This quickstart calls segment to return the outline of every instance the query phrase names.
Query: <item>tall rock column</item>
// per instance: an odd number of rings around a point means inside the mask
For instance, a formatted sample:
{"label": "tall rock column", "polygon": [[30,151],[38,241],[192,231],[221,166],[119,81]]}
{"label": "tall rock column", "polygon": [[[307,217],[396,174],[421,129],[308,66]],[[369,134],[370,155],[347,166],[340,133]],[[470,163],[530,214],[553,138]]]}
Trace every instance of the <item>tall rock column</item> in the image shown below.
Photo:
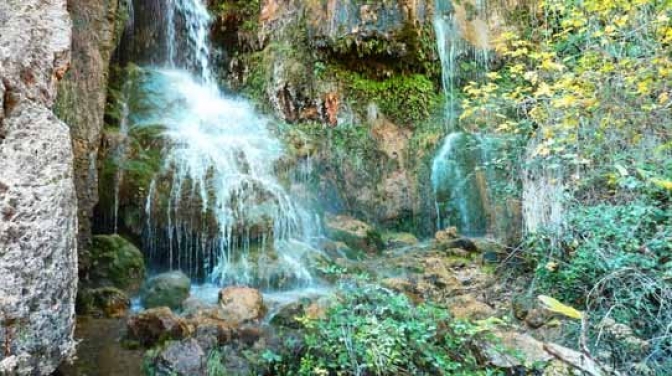
{"label": "tall rock column", "polygon": [[[69,11],[73,20],[72,55],[72,67],[58,86],[59,93],[55,112],[70,128],[73,141],[75,182],[78,199],[79,217],[78,241],[80,261],[80,276],[87,275],[89,260],[87,253],[91,240],[93,208],[98,203],[98,182],[97,159],[104,119],[107,92],[108,72],[112,53],[123,28],[125,19],[128,15],[120,13],[121,0],[67,0]],[[122,10],[128,5],[124,1]]]}
{"label": "tall rock column", "polygon": [[55,116],[51,109],[55,100],[57,82],[65,73],[70,61],[71,23],[65,0],[1,0],[0,5],[0,375],[48,375],[74,350],[73,332],[75,321],[74,303],[77,285],[77,254],[76,250],[77,206],[73,177],[73,155],[68,127]]}

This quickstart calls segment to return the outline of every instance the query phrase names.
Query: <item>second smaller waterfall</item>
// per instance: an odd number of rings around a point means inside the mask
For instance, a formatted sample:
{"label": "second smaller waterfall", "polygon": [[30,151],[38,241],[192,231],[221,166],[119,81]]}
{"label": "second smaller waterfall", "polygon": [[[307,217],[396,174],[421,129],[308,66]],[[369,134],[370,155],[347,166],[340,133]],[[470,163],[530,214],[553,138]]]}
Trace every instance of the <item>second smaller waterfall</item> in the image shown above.
{"label": "second smaller waterfall", "polygon": [[483,164],[483,157],[482,152],[484,145],[479,137],[461,132],[453,132],[446,137],[442,147],[434,159],[432,167],[432,184],[435,194],[438,229],[454,225],[463,234],[473,236],[484,235],[488,229],[488,222],[485,205],[487,200],[486,171],[480,168]]}

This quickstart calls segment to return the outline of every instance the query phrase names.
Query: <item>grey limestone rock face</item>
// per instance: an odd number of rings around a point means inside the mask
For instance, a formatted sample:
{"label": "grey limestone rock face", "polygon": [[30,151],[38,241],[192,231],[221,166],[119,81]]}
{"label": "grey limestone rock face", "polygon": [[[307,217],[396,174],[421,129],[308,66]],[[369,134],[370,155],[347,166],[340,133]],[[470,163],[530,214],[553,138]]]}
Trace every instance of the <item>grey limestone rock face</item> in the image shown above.
{"label": "grey limestone rock face", "polygon": [[0,375],[47,375],[54,371],[60,362],[72,354],[75,346],[73,335],[75,320],[74,304],[77,285],[77,256],[76,249],[77,209],[73,178],[73,159],[70,135],[67,126],[55,117],[51,110],[55,99],[57,81],[67,72],[70,56],[71,22],[66,7],[66,0],[1,0],[0,5],[0,344]]}

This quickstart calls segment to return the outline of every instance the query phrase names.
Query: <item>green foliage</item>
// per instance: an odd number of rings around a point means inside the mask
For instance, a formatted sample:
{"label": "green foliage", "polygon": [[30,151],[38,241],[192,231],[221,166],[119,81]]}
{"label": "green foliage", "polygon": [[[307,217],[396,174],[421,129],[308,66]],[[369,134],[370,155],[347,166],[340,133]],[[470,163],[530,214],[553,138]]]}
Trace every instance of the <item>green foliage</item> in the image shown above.
{"label": "green foliage", "polygon": [[335,73],[348,92],[349,98],[356,107],[362,116],[365,116],[367,104],[376,103],[381,111],[394,122],[403,125],[414,125],[427,119],[437,110],[441,103],[441,98],[436,89],[434,83],[424,75],[418,74],[397,74],[382,80],[372,79],[360,74],[339,70]]}
{"label": "green foliage", "polygon": [[588,207],[580,206],[574,207],[567,219],[567,230],[558,242],[542,234],[538,234],[528,237],[526,246],[535,252],[538,265],[536,272],[536,291],[548,294],[578,308],[583,307],[590,319],[589,334],[596,337],[601,331],[601,320],[607,317],[631,327],[638,338],[650,340],[650,351],[636,351],[626,347],[627,343],[621,338],[611,342],[605,337],[601,342],[594,337],[597,349],[608,347],[619,367],[626,367],[627,363],[645,362],[647,366],[662,375],[671,370],[670,365],[661,365],[667,357],[672,356],[672,343],[666,333],[672,318],[672,273],[672,214],[669,210],[660,208],[656,203],[640,201],[622,205],[602,204]]}
{"label": "green foliage", "polygon": [[544,0],[539,5],[542,12],[522,14],[523,30],[503,32],[495,42],[495,47],[504,63],[478,82],[471,82],[464,89],[463,112],[459,120],[465,128],[478,128],[484,131],[517,135],[526,139],[534,138],[536,142],[528,159],[550,166],[554,165],[577,171],[571,179],[574,184],[593,178],[618,162],[630,169],[644,162],[655,166],[654,171],[661,173],[661,164],[670,157],[669,152],[645,153],[669,141],[672,99],[669,94],[672,71],[670,48],[672,44],[671,8],[668,1],[648,0],[588,0],[584,1],[562,0]]}
{"label": "green foliage", "polygon": [[207,358],[206,365],[207,376],[227,376],[228,373],[226,367],[225,363],[225,359],[219,351],[215,349],[210,352]]}
{"label": "green foliage", "polygon": [[422,74],[431,79],[436,79],[441,75],[436,48],[434,31],[429,22],[421,25],[405,22],[402,27],[388,35],[373,34],[369,35],[347,34],[328,41],[329,52],[332,56],[329,60],[337,61],[349,67],[350,70],[366,74],[373,77],[382,77],[413,72]]}
{"label": "green foliage", "polygon": [[538,251],[545,261],[559,263],[557,270],[549,270],[543,261],[536,272],[540,278],[541,289],[552,292],[553,296],[561,297],[565,301],[585,306],[588,293],[600,279],[610,272],[625,268],[631,268],[653,273],[664,273],[665,262],[660,262],[672,257],[672,214],[653,205],[642,203],[632,203],[627,205],[610,205],[606,204],[589,207],[578,207],[573,210],[568,218],[567,229],[558,245],[553,246],[544,235],[534,235],[528,240],[533,248]]}
{"label": "green foliage", "polygon": [[241,23],[241,30],[247,32],[257,32],[259,25],[258,19],[261,9],[260,0],[220,0],[215,2],[211,6],[214,12],[224,19],[234,19]]}
{"label": "green foliage", "polygon": [[479,328],[463,322],[452,320],[446,310],[427,304],[414,306],[407,297],[372,285],[345,288],[339,302],[328,310],[325,318],[314,320],[306,318],[302,319],[306,327],[305,349],[299,360],[292,360],[295,368],[285,374],[298,375],[326,375],[330,374],[353,375],[397,375],[402,374],[425,375],[495,375],[494,371],[479,367],[470,347],[470,342],[479,332]]}

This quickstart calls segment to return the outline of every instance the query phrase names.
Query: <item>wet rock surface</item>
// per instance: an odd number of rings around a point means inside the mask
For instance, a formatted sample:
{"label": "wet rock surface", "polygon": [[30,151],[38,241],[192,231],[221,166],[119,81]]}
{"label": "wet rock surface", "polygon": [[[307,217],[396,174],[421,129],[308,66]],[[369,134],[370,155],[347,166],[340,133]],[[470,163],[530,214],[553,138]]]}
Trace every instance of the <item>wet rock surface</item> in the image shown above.
{"label": "wet rock surface", "polygon": [[257,321],[264,317],[266,310],[262,295],[258,290],[246,287],[228,287],[219,291],[218,299],[220,307],[224,316],[230,321],[239,324]]}
{"label": "wet rock surface", "polygon": [[131,301],[128,295],[123,291],[114,287],[102,287],[100,288],[79,290],[77,298],[77,310],[78,314],[86,314],[96,316],[102,316],[110,318],[119,318],[126,315],[131,306]]}
{"label": "wet rock surface", "polygon": [[195,376],[206,375],[206,354],[199,344],[195,339],[189,339],[184,341],[170,341],[153,361],[154,375],[161,375],[170,376],[174,375],[185,376]]}
{"label": "wet rock surface", "polygon": [[157,343],[161,340],[187,338],[193,331],[193,327],[188,324],[185,320],[166,307],[152,308],[130,317],[127,322],[128,336],[129,339],[137,341],[144,346],[151,346]]}
{"label": "wet rock surface", "polygon": [[331,239],[342,242],[352,248],[364,251],[371,254],[375,254],[382,250],[383,244],[382,240],[379,235],[372,226],[364,222],[348,216],[341,215],[331,216],[326,218],[325,225],[327,233]]}
{"label": "wet rock surface", "polygon": [[81,259],[79,269],[85,273],[88,268],[89,262],[87,251],[91,243],[93,210],[98,200],[98,172],[97,166],[98,149],[100,145],[108,90],[109,67],[113,51],[125,26],[123,21],[129,19],[129,15],[125,14],[126,0],[71,0],[67,1],[69,14],[73,20],[72,57],[70,69],[59,84],[59,94],[55,107],[55,112],[59,118],[68,125],[73,142],[74,164],[74,179],[76,188],[78,208],[78,246]]}

